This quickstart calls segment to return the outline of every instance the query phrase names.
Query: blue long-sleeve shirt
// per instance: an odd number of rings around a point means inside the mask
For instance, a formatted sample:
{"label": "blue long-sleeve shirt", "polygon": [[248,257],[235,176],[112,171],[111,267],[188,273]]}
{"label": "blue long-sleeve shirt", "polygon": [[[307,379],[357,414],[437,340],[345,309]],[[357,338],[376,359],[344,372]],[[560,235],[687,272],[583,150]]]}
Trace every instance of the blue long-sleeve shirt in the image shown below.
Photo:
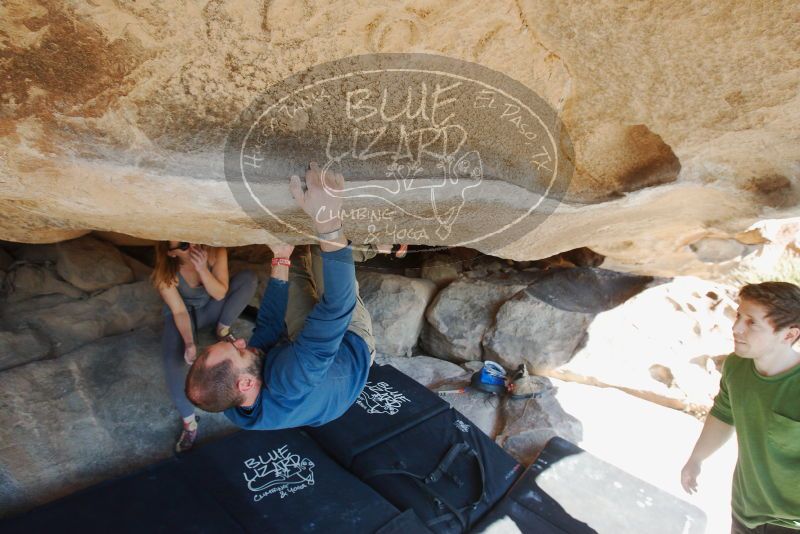
{"label": "blue long-sleeve shirt", "polygon": [[293,342],[287,342],[285,317],[288,295],[288,283],[271,277],[259,308],[255,329],[249,345],[266,351],[262,389],[254,405],[248,411],[238,407],[226,410],[225,415],[235,424],[243,429],[266,430],[306,426],[319,426],[340,416],[354,403],[364,386],[370,368],[370,356],[367,344],[361,337],[347,329],[356,303],[355,274],[351,247],[332,252],[322,252],[324,293],[307,318],[302,330]]}

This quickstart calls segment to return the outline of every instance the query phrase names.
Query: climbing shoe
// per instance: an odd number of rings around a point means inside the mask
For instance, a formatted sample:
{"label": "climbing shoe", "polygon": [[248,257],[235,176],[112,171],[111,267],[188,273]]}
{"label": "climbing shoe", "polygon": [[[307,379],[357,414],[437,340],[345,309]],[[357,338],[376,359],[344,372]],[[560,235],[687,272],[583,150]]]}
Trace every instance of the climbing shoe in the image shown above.
{"label": "climbing shoe", "polygon": [[508,393],[511,399],[519,399],[540,398],[546,392],[552,388],[550,381],[545,377],[535,376],[531,376],[528,372],[524,364],[520,364],[508,384]]}
{"label": "climbing shoe", "polygon": [[232,327],[227,327],[224,329],[218,329],[215,331],[215,335],[218,342],[226,341],[231,343],[237,339],[233,332]]}
{"label": "climbing shoe", "polygon": [[178,441],[175,446],[176,452],[181,453],[185,452],[192,448],[197,436],[198,430],[198,419],[200,418],[195,417],[195,420],[189,425],[184,424]]}

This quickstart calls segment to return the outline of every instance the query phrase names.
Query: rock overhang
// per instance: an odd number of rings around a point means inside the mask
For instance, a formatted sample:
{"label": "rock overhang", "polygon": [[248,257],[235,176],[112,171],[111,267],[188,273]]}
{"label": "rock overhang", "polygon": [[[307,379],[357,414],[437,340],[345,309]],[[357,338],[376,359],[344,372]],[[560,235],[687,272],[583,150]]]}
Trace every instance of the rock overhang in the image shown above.
{"label": "rock overhang", "polygon": [[[1,238],[18,241],[49,242],[72,238],[92,230],[108,230],[151,239],[177,238],[219,245],[271,242],[274,238],[303,240],[274,226],[263,226],[241,212],[224,183],[219,152],[232,119],[258,95],[288,76],[328,60],[366,53],[422,51],[471,61],[510,76],[537,93],[557,111],[575,145],[575,172],[566,201],[534,231],[502,246],[489,242],[474,247],[513,259],[536,259],[583,245],[605,254],[611,267],[655,274],[707,273],[709,262],[697,257],[691,245],[707,239],[736,239],[758,219],[798,216],[797,185],[800,46],[790,24],[792,3],[776,4],[788,17],[770,17],[769,26],[758,10],[739,5],[735,18],[713,6],[666,12],[658,5],[621,12],[579,4],[555,7],[528,0],[487,16],[483,3],[418,8],[410,5],[377,5],[358,13],[337,2],[309,4],[306,12],[285,2],[256,7],[248,2],[210,3],[204,9],[163,12],[150,6],[80,7],[34,4],[9,8],[3,26],[7,76],[3,88],[3,181]],[[470,215],[476,226],[520,207],[518,191],[499,192],[476,203]],[[276,187],[266,192],[274,208],[300,224],[300,213],[293,209],[288,192]],[[347,228],[356,241],[368,238],[366,228]],[[457,226],[450,244],[459,243]]]}

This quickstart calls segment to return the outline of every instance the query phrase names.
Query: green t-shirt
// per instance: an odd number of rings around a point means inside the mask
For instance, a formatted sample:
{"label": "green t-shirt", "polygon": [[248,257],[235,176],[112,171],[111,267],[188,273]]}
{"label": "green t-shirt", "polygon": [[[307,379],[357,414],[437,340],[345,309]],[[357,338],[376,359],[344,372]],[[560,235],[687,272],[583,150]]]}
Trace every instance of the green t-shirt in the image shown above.
{"label": "green t-shirt", "polygon": [[732,354],[725,361],[719,391],[710,414],[722,421],[735,427],[739,448],[737,464],[733,479],[732,510],[736,517],[750,529],[767,523],[800,530],[800,365],[774,376],[766,377],[758,374],[751,359],[745,359]]}

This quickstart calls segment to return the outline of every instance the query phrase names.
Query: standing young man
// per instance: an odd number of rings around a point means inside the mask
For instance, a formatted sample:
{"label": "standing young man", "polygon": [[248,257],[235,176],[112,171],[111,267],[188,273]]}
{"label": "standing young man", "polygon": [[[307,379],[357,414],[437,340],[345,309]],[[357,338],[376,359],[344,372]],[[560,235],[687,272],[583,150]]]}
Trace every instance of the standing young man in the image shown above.
{"label": "standing young man", "polygon": [[793,348],[800,337],[800,286],[782,282],[767,282],[744,286],[739,293],[739,309],[733,329],[735,352],[725,360],[719,392],[696,445],[681,474],[682,485],[689,494],[695,492],[702,462],[722,446],[736,430],[739,451],[732,492],[732,534],[757,533],[800,533],[800,354]]}
{"label": "standing young man", "polygon": [[[308,253],[292,255],[292,245],[272,246],[273,254],[271,277],[261,303],[253,335],[247,345],[243,339],[215,344],[204,351],[193,364],[186,378],[186,393],[191,403],[209,412],[223,412],[232,422],[244,429],[264,430],[321,425],[342,415],[357,399],[366,382],[375,347],[370,317],[358,296],[352,252],[344,236],[340,216],[342,200],[328,191],[344,189],[343,175],[329,172],[324,176],[316,164],[312,163],[306,175],[307,190],[303,190],[298,176],[291,177],[290,189],[297,203],[311,218],[321,244],[311,257]],[[313,277],[308,264],[317,265]]]}

